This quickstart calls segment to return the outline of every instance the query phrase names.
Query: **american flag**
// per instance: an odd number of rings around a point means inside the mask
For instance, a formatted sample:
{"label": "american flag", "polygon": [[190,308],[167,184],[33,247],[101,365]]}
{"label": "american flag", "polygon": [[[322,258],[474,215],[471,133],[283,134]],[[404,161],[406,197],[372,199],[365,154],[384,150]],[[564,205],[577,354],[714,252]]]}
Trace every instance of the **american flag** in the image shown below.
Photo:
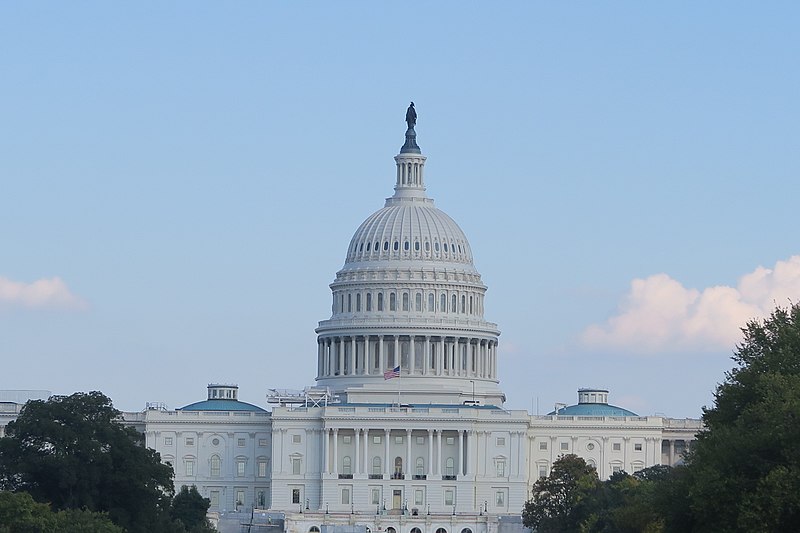
{"label": "american flag", "polygon": [[400,367],[399,365],[394,368],[385,372],[384,373],[384,379],[386,380],[398,377],[400,377]]}

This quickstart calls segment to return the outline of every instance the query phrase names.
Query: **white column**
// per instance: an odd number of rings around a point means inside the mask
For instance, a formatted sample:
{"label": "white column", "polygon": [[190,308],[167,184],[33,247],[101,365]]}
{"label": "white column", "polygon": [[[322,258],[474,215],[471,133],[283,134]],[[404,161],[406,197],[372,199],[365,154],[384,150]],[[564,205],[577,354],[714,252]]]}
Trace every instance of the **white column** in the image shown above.
{"label": "white column", "polygon": [[470,476],[474,474],[473,469],[473,459],[475,456],[475,434],[474,430],[466,430],[466,455],[467,459],[466,464],[466,475]]}
{"label": "white column", "polygon": [[390,429],[384,429],[385,454],[384,467],[384,472],[388,478],[390,474],[389,465],[390,460],[389,449]]}
{"label": "white column", "polygon": [[415,336],[410,334],[409,339],[409,366],[408,373],[409,375],[413,374],[415,366]]}
{"label": "white column", "polygon": [[379,374],[382,374],[386,370],[386,366],[384,344],[384,338],[381,334],[378,336],[379,346],[378,344],[379,363],[380,367],[379,370]]}
{"label": "white column", "polygon": [[338,428],[334,428],[333,431],[333,474],[339,474],[338,467]]}
{"label": "white column", "polygon": [[674,465],[675,443],[674,439],[670,439],[669,442],[669,466],[673,466]]}
{"label": "white column", "polygon": [[506,475],[512,476],[513,469],[516,463],[514,456],[514,442],[515,432],[511,430],[509,438],[509,455],[508,474]]}
{"label": "white column", "polygon": [[458,476],[463,476],[464,452],[464,430],[458,430],[458,459],[456,471]]}
{"label": "white column", "polygon": [[355,456],[354,461],[355,463],[353,469],[355,474],[359,474],[361,469],[360,452],[361,451],[360,442],[361,428],[355,428]]}
{"label": "white column", "polygon": [[399,346],[399,336],[395,334],[394,339],[394,361],[393,368],[399,366],[400,366],[400,371],[402,375],[402,369],[401,356]]}
{"label": "white column", "polygon": [[372,473],[369,469],[369,461],[368,463],[369,455],[369,429],[365,427],[364,431],[363,458],[362,473]]}
{"label": "white column", "polygon": [[411,476],[411,466],[412,458],[411,449],[412,429],[406,429],[406,438],[407,442],[406,457],[406,464],[405,469],[406,479],[409,479]]}
{"label": "white column", "polygon": [[431,475],[434,473],[433,468],[433,430],[429,429],[427,430],[428,436],[428,459],[426,471],[426,474]]}
{"label": "white column", "polygon": [[356,337],[355,335],[351,337],[351,347],[350,362],[351,360],[350,369],[350,375],[357,375],[356,364],[357,360],[356,353]]}
{"label": "white column", "polygon": [[323,442],[323,463],[324,461],[323,473],[329,473],[329,461],[330,455],[329,451],[330,441],[330,428],[323,428],[322,432]]}
{"label": "white column", "polygon": [[423,375],[428,375],[430,366],[431,351],[430,350],[430,336],[425,336],[424,352],[423,363]]}
{"label": "white column", "polygon": [[435,431],[437,438],[437,452],[435,473],[440,475],[442,463],[442,431],[444,431],[440,429]]}
{"label": "white column", "polygon": [[438,351],[437,357],[438,361],[437,365],[436,374],[437,376],[441,376],[443,374],[445,351],[445,343],[444,336],[441,336],[439,344],[440,348]]}
{"label": "white column", "polygon": [[323,344],[321,340],[318,340],[318,375],[322,377],[324,370],[324,363]]}
{"label": "white column", "polygon": [[364,374],[371,375],[371,365],[370,342],[370,336],[365,334],[364,341]]}

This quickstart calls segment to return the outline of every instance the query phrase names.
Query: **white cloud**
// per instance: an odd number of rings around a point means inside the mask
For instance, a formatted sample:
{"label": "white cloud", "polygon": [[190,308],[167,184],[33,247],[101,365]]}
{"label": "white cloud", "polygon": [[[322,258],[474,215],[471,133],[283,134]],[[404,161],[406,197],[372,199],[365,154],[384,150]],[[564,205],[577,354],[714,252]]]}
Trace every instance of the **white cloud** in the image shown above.
{"label": "white cloud", "polygon": [[776,263],[773,269],[759,267],[740,278],[736,287],[716,286],[699,290],[686,287],[666,274],[658,274],[632,281],[630,290],[621,303],[618,313],[602,324],[591,325],[582,332],[582,340],[585,345],[595,348],[611,348],[619,351],[644,354],[680,350],[707,351],[731,348],[741,339],[741,329],[750,319],[767,316],[777,305],[785,305],[800,300],[800,255]]}
{"label": "white cloud", "polygon": [[72,293],[64,282],[58,277],[47,279],[40,279],[29,283],[13,281],[0,275],[0,306],[17,306],[35,309],[86,309],[86,304],[83,300]]}

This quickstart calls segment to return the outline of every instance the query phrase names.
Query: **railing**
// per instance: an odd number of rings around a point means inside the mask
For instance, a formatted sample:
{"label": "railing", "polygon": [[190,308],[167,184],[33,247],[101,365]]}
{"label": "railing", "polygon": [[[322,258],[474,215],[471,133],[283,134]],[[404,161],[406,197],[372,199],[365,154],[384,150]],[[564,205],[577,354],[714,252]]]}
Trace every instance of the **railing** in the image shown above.
{"label": "railing", "polygon": [[396,480],[401,480],[405,479],[405,477],[403,473],[401,472],[396,472],[391,474],[391,479]]}
{"label": "railing", "polygon": [[369,479],[377,479],[382,480],[383,478],[383,474],[369,474]]}
{"label": "railing", "polygon": [[338,474],[338,479],[353,479],[353,474],[347,474],[342,473]]}
{"label": "railing", "polygon": [[442,478],[442,480],[456,480],[458,476],[454,475],[443,475]]}
{"label": "railing", "polygon": [[426,480],[427,478],[427,476],[423,474],[417,474],[413,476],[414,481],[415,480]]}

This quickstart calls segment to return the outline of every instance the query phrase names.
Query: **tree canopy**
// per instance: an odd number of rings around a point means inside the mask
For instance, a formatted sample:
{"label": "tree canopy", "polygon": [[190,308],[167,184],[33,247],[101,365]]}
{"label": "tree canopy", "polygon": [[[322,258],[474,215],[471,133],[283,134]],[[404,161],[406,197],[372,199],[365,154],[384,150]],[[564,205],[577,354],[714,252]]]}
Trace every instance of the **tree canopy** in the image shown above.
{"label": "tree canopy", "polygon": [[795,304],[788,308],[778,308],[767,319],[750,321],[743,330],[744,340],[737,348],[733,357],[737,366],[726,374],[725,380],[716,388],[714,408],[704,410],[703,420],[707,429],[701,433],[689,457],[691,506],[697,531],[800,531],[800,456],[797,452],[800,441],[800,305]]}
{"label": "tree canopy", "polygon": [[122,425],[118,420],[120,414],[112,405],[111,400],[100,392],[90,392],[30,401],[23,408],[17,420],[7,424],[7,437],[0,439],[0,489],[29,492],[36,501],[50,503],[55,511],[74,509],[105,512],[117,524],[134,533],[160,529],[158,525],[169,519],[169,504],[173,488],[171,467],[161,463],[158,453],[143,446],[139,434],[133,429]]}
{"label": "tree canopy", "polygon": [[208,525],[206,517],[211,501],[200,494],[195,486],[188,487],[184,485],[173,499],[171,509],[171,516],[174,520],[178,520],[189,530],[201,530]]}

